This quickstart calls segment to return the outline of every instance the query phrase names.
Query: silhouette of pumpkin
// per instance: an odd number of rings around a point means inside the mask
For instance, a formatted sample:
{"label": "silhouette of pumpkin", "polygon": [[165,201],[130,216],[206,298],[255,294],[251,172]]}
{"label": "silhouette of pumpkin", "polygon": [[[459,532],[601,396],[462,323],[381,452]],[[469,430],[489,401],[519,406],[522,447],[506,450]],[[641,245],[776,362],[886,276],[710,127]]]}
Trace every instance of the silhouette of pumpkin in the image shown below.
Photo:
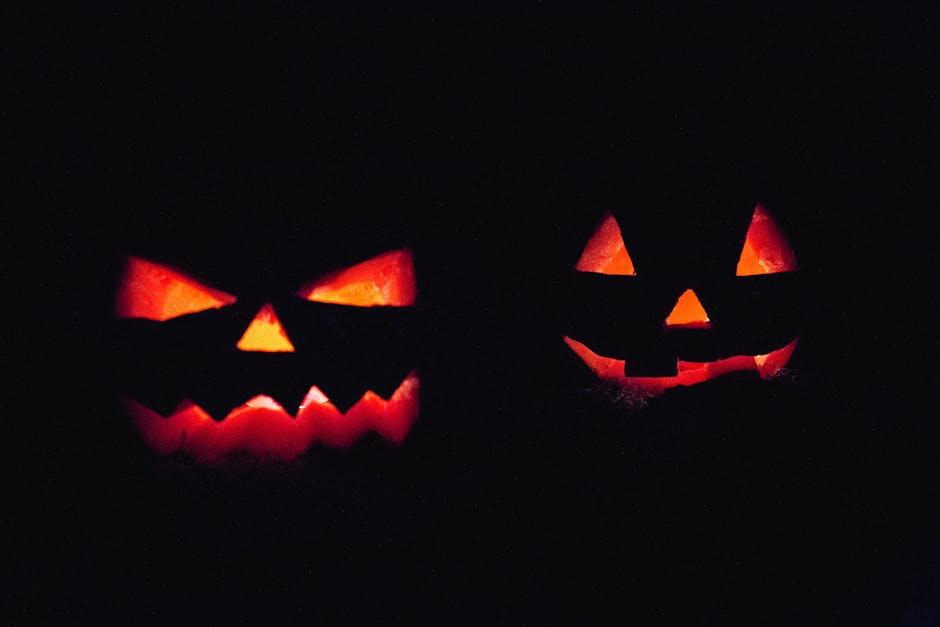
{"label": "silhouette of pumpkin", "polygon": [[[417,417],[419,381],[416,369],[401,372],[377,356],[390,354],[389,348],[368,349],[394,335],[394,309],[411,307],[417,298],[412,250],[401,247],[332,271],[297,286],[291,295],[281,294],[279,304],[255,298],[243,305],[238,297],[176,266],[136,256],[127,256],[117,286],[114,313],[124,334],[121,349],[134,365],[123,404],[144,440],[159,454],[181,453],[199,461],[213,461],[233,452],[257,458],[296,459],[316,443],[335,448],[348,448],[370,430],[394,444],[402,443]],[[366,383],[339,381],[337,371],[347,369],[351,360],[353,369],[378,375],[377,389],[367,387],[376,377],[366,376]],[[356,357],[341,360],[338,355],[357,343]],[[392,387],[384,370],[398,371],[398,383]],[[282,312],[289,314],[291,324],[282,320]],[[361,333],[351,331],[358,321]]]}
{"label": "silhouette of pumpkin", "polygon": [[[563,340],[598,378],[625,387],[636,387],[656,396],[673,387],[698,384],[736,371],[753,371],[762,378],[773,377],[788,363],[798,343],[792,314],[793,278],[798,266],[791,245],[765,206],[756,204],[741,241],[728,232],[728,240],[736,243],[738,259],[735,267],[726,249],[709,251],[704,241],[697,241],[694,230],[670,242],[677,247],[670,250],[655,249],[655,243],[644,238],[644,256],[629,254],[623,231],[613,211],[605,213],[574,265],[575,294],[570,305],[572,330]],[[715,267],[726,269],[726,276],[711,276]],[[681,220],[670,227],[674,230],[682,228]],[[651,261],[644,267],[648,252]]]}

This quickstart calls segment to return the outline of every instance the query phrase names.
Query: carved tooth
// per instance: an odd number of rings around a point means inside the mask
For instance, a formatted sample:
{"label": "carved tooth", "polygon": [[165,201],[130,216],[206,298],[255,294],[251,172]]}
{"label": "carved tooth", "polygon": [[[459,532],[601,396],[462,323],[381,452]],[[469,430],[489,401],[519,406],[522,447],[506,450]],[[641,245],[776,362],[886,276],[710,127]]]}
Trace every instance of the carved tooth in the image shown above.
{"label": "carved tooth", "polygon": [[271,397],[266,395],[257,395],[244,403],[245,406],[256,408],[262,408],[279,409],[283,410],[283,407]]}
{"label": "carved tooth", "polygon": [[330,399],[316,386],[312,386],[304,397],[299,406],[298,411],[302,410],[311,404],[321,404],[329,403]]}

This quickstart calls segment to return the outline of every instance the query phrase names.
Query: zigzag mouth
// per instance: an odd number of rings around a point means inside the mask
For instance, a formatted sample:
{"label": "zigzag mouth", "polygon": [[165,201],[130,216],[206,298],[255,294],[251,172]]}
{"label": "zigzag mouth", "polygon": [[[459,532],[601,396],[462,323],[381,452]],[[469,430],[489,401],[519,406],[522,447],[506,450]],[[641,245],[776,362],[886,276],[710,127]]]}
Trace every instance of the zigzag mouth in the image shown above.
{"label": "zigzag mouth", "polygon": [[311,387],[293,416],[271,397],[266,395],[256,395],[218,421],[197,404],[185,399],[171,415],[165,417],[132,398],[124,398],[124,405],[144,440],[160,455],[182,453],[200,461],[214,461],[234,451],[243,451],[256,458],[296,459],[316,443],[336,448],[347,448],[368,432],[374,432],[395,445],[403,442],[418,416],[419,379],[415,371],[411,371],[387,400],[369,389],[345,412],[341,412],[317,386]]}

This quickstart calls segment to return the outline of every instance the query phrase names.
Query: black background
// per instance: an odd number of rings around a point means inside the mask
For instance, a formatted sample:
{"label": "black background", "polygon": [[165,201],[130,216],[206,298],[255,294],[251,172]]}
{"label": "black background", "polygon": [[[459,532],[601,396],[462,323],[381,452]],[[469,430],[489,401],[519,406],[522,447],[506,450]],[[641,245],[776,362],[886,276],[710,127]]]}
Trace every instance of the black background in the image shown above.
{"label": "black background", "polygon": [[[8,408],[13,466],[8,600],[13,623],[96,622],[111,615],[135,624],[232,623],[580,624],[593,621],[748,624],[936,624],[940,549],[937,522],[935,281],[929,220],[935,203],[933,15],[755,12],[565,14],[534,6],[514,14],[404,15],[383,9],[363,15],[322,15],[293,8],[197,12],[170,6],[139,12],[120,9],[70,16],[53,10],[9,17],[25,27],[10,41],[10,170],[19,191],[7,214],[11,371],[25,375]],[[119,260],[143,248],[234,281],[250,268],[257,289],[333,266],[404,244],[414,249],[420,299],[410,324],[422,379],[422,416],[405,444],[395,449],[369,437],[347,453],[316,449],[298,464],[241,463],[208,468],[152,456],[114,406],[117,347],[110,314]],[[567,274],[603,210],[617,211],[629,248],[660,226],[711,237],[746,218],[759,200],[784,224],[801,264],[800,345],[786,376],[769,383],[738,375],[666,395],[638,411],[592,381],[562,343]]]}

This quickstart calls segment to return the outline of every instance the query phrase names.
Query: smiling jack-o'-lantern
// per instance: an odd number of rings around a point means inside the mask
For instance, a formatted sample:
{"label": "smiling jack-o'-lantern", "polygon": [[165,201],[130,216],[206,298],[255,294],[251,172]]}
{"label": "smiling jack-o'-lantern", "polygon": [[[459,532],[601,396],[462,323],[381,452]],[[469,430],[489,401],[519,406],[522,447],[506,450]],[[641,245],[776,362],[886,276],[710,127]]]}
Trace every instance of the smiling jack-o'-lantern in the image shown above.
{"label": "smiling jack-o'-lantern", "polygon": [[[573,330],[563,338],[567,345],[599,379],[626,388],[636,389],[650,395],[659,395],[671,388],[701,383],[736,371],[755,371],[762,379],[774,376],[788,363],[797,345],[796,331],[793,325],[793,277],[798,263],[787,239],[764,205],[755,206],[741,244],[730,232],[728,238],[739,243],[736,269],[727,256],[699,247],[679,264],[683,251],[673,250],[671,262],[649,263],[647,275],[643,270],[645,257],[638,257],[636,268],[616,216],[608,211],[587,242],[574,267],[580,303],[601,303],[597,306],[585,306],[573,316]],[[709,276],[716,263],[727,270],[726,276]]]}
{"label": "smiling jack-o'-lantern", "polygon": [[[123,381],[129,389],[123,403],[145,441],[159,454],[181,453],[201,461],[215,460],[232,453],[244,453],[257,458],[297,459],[315,443],[346,449],[371,430],[393,444],[402,443],[417,418],[419,378],[415,369],[408,370],[394,387],[389,385],[389,365],[375,356],[379,344],[393,336],[394,310],[415,304],[416,290],[412,253],[407,247],[382,253],[297,286],[290,297],[242,306],[238,296],[214,287],[179,268],[150,259],[129,255],[119,280],[114,313],[134,345],[124,341],[126,353],[134,357],[134,374]],[[371,372],[366,383],[352,383],[335,375],[339,355],[359,341],[354,370]],[[358,341],[348,329],[355,322],[362,324]],[[366,387],[371,379],[377,388]]]}

